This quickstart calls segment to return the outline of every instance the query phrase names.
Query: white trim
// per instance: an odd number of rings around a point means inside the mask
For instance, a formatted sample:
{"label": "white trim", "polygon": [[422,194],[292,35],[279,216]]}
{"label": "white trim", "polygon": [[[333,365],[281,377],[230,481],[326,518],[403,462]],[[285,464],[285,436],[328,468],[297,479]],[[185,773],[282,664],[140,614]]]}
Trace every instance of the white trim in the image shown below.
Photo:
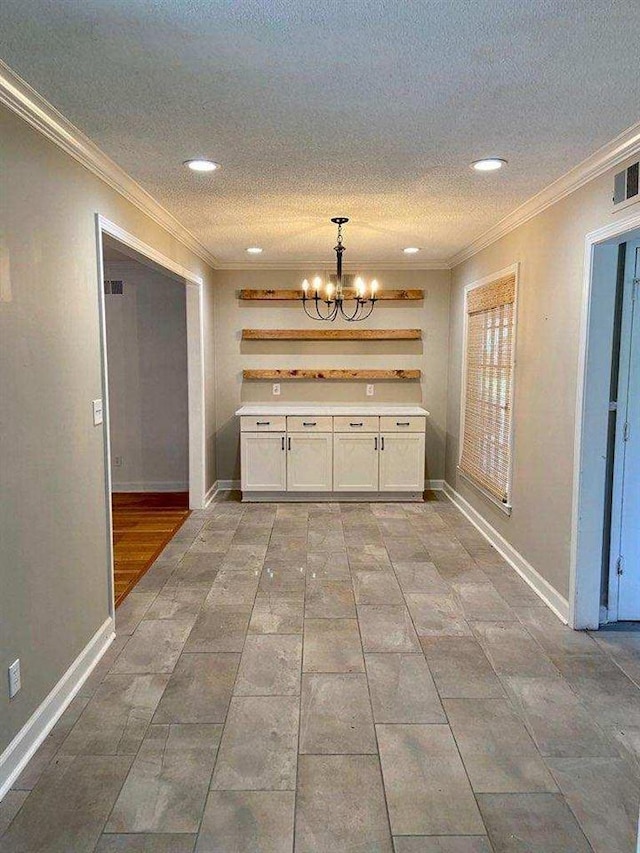
{"label": "white trim", "polygon": [[0,102],[124,197],[153,220],[182,244],[212,267],[216,267],[216,260],[209,250],[170,213],[120,167],[105,154],[84,134],[4,63],[0,59]]}
{"label": "white trim", "polygon": [[109,616],[51,691],[8,745],[0,757],[0,800],[3,798],[62,714],[76,695],[115,637],[115,624],[113,618]]}
{"label": "white trim", "polygon": [[215,499],[219,491],[218,486],[218,481],[216,480],[206,493],[204,500],[204,508],[207,508]]}
{"label": "white trim", "polygon": [[585,238],[584,272],[582,290],[582,309],[580,319],[574,447],[574,469],[570,553],[570,613],[569,622],[572,627],[598,629],[600,620],[600,601],[601,567],[600,554],[592,555],[593,547],[583,547],[583,540],[587,540],[587,533],[594,525],[602,527],[602,517],[597,517],[599,506],[592,508],[589,494],[582,494],[582,481],[585,475],[585,469],[596,463],[604,448],[585,448],[583,454],[583,437],[587,384],[587,364],[589,349],[589,330],[591,314],[593,266],[594,247],[611,239],[616,239],[640,228],[640,210],[631,215],[588,233]]}
{"label": "white trim", "polygon": [[[512,505],[510,501],[512,481],[514,450],[515,402],[515,376],[518,316],[519,266],[519,261],[470,283],[464,286],[461,372],[460,401],[460,418],[458,440],[458,457],[457,470],[484,497],[488,499],[507,515],[511,515]],[[466,354],[468,331],[468,322],[467,301],[470,291],[512,274],[515,278],[511,366],[511,399],[512,409],[510,443],[510,458],[507,485],[507,494],[508,502],[505,504],[499,501],[487,490],[460,468],[463,449],[463,441],[465,422],[465,403],[467,380],[467,363]]]}
{"label": "white trim", "polygon": [[569,602],[545,579],[536,570],[482,515],[445,481],[444,486],[444,491],[451,501],[497,551],[504,559],[558,617],[563,623],[567,624],[569,613]]}
{"label": "white trim", "polygon": [[459,252],[448,259],[451,269],[464,262],[551,206],[599,176],[640,152],[640,122],[628,128],[604,146],[518,207]]}
{"label": "white trim", "polygon": [[[189,504],[191,509],[203,509],[206,488],[205,403],[203,281],[202,277],[153,248],[134,235],[97,213],[96,217],[98,236],[99,271],[98,286],[101,321],[103,325],[102,349],[106,445],[109,449],[108,416],[108,389],[106,333],[104,329],[104,301],[102,253],[102,233],[106,234],[184,280],[186,288],[188,398],[189,460]],[[109,497],[111,490],[110,448],[106,458],[107,472],[107,485]]]}
{"label": "white trim", "polygon": [[[327,269],[327,257],[315,260],[311,260],[308,258],[278,262],[265,260],[229,262],[217,261],[214,269],[221,270],[239,270],[244,271],[253,270],[298,270],[306,273],[310,276],[314,270]],[[345,265],[344,272],[348,274],[362,272],[370,270],[397,271],[402,272],[414,270],[418,271],[433,270],[448,270],[452,268],[448,260],[440,259],[407,262],[400,259],[396,261],[378,261],[372,260],[352,261]]]}
{"label": "white trim", "polygon": [[217,480],[216,483],[218,492],[225,491],[240,490],[241,486],[241,480],[237,479],[231,479],[229,480]]}
{"label": "white trim", "polygon": [[423,493],[418,491],[414,492],[295,492],[269,491],[242,491],[242,502],[251,502],[258,503],[262,502],[293,503],[319,503],[326,502],[339,503],[353,502],[368,503],[403,502],[423,502]]}
{"label": "white trim", "polygon": [[425,479],[425,490],[432,491],[442,491],[444,488],[444,479]]}
{"label": "white trim", "polygon": [[143,481],[132,482],[112,482],[111,489],[112,493],[133,493],[156,492],[179,492],[188,491],[189,487],[189,483],[185,481]]}

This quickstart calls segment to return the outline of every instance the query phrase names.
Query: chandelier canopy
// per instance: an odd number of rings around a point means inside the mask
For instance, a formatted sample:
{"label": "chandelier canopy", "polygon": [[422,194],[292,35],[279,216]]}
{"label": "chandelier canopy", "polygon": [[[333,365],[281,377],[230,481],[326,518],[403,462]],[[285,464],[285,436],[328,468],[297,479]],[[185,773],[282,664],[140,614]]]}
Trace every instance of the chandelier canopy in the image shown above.
{"label": "chandelier canopy", "polygon": [[314,278],[312,288],[306,278],[302,283],[302,301],[305,312],[312,320],[334,321],[339,315],[349,322],[363,320],[371,315],[377,298],[378,282],[374,278],[368,286],[360,276],[355,277],[352,291],[345,295],[342,265],[342,256],[346,249],[343,243],[342,226],[349,221],[347,217],[334,217],[330,221],[338,226],[337,243],[334,249],[336,253],[336,277],[329,276],[325,283],[319,275]]}

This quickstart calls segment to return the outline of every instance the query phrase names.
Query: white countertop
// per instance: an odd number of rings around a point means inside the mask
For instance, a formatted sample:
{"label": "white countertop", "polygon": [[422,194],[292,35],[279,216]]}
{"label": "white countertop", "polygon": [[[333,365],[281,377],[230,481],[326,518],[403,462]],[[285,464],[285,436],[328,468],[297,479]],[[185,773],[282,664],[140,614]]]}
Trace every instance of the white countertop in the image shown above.
{"label": "white countertop", "polygon": [[414,416],[425,417],[429,416],[429,411],[419,406],[362,404],[358,405],[329,405],[325,404],[309,405],[275,404],[246,404],[236,411],[236,416],[244,416],[255,417],[268,415],[273,416],[302,416],[315,415],[338,416],[370,415],[377,416],[406,417]]}

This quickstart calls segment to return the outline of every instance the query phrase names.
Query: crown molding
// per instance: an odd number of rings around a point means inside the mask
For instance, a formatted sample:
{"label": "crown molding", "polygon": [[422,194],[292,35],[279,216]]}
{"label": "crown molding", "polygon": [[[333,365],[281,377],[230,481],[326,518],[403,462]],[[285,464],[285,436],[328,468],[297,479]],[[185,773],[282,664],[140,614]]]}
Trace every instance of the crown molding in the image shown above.
{"label": "crown molding", "polygon": [[[331,261],[325,256],[323,259],[314,261],[307,259],[297,261],[277,262],[260,261],[252,262],[227,262],[217,261],[216,270],[235,271],[233,270],[250,271],[295,270],[311,275],[317,272],[326,272]],[[442,260],[434,260],[421,262],[383,261],[366,261],[345,263],[344,272],[350,274],[373,271],[410,271],[447,270],[451,268],[449,262]],[[334,272],[333,267],[330,272]]]}
{"label": "crown molding", "polygon": [[551,206],[599,176],[640,152],[640,122],[631,126],[576,166],[518,207],[459,252],[449,259],[450,269],[459,265]]}
{"label": "crown molding", "polygon": [[105,154],[85,135],[0,59],[0,103],[17,115],[120,194],[159,225],[178,241],[213,268],[217,266],[216,258],[170,213],[120,167]]}

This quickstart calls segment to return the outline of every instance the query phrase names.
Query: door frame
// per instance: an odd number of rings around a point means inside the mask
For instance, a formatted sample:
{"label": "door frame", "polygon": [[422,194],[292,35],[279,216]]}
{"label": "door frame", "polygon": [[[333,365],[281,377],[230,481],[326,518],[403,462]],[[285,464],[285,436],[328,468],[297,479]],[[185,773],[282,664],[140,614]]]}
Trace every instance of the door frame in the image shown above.
{"label": "door frame", "polygon": [[573,490],[570,553],[569,625],[577,629],[598,629],[602,620],[601,606],[602,556],[606,491],[606,464],[612,347],[608,334],[613,334],[613,322],[609,331],[606,326],[612,318],[614,295],[606,293],[600,285],[607,280],[616,281],[618,247],[620,243],[638,239],[640,232],[640,211],[588,233],[585,238],[585,249],[579,341],[573,472]]}
{"label": "door frame", "polygon": [[107,546],[110,571],[109,582],[110,614],[115,615],[113,537],[110,420],[104,280],[103,235],[107,235],[180,278],[184,281],[186,298],[188,412],[189,509],[202,509],[205,505],[206,481],[204,336],[203,311],[203,291],[204,283],[202,277],[158,251],[98,212],[96,216],[97,276],[100,334],[101,381],[102,385],[106,515],[107,519]]}

